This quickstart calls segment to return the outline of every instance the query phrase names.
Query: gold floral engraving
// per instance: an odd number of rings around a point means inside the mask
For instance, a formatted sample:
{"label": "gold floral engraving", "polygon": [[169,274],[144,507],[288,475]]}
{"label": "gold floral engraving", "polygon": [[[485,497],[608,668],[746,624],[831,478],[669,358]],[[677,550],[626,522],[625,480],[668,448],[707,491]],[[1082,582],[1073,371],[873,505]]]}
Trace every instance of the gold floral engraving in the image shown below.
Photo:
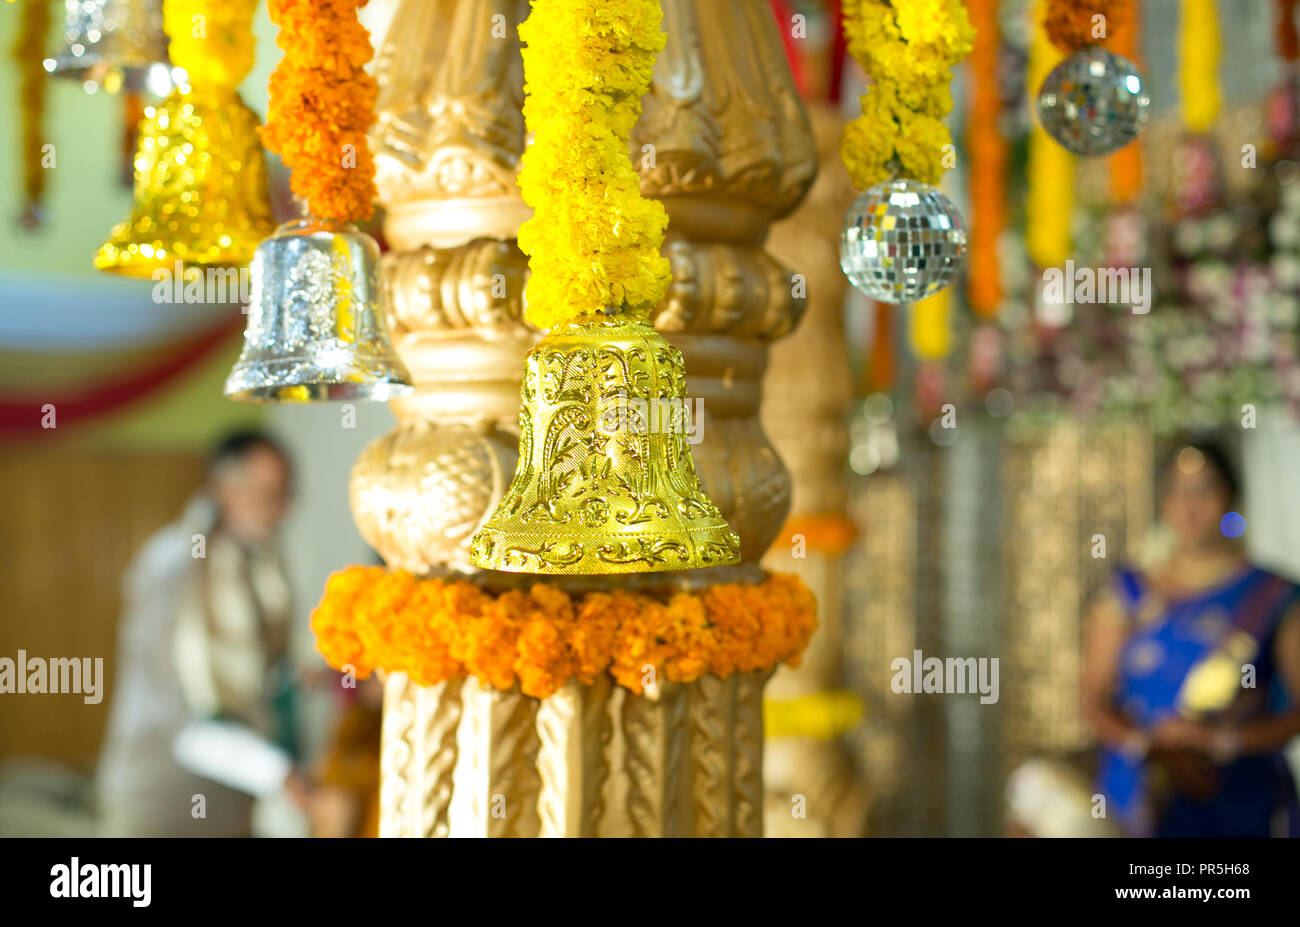
{"label": "gold floral engraving", "polygon": [[579,574],[657,571],[729,564],[739,559],[739,539],[704,492],[691,459],[689,440],[690,411],[681,352],[663,339],[646,318],[597,316],[555,328],[529,355],[521,393],[521,448],[517,474],[501,503],[471,544],[471,558],[480,566],[506,571]]}

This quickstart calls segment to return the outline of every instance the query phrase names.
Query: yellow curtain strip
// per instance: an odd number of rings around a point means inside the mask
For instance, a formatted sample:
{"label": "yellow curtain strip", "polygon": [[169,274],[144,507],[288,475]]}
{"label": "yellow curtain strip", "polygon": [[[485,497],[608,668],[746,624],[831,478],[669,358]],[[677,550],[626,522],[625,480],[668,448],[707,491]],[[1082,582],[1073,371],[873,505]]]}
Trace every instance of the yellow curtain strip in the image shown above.
{"label": "yellow curtain strip", "polygon": [[1182,27],[1180,47],[1180,72],[1183,120],[1189,131],[1206,132],[1217,118],[1221,107],[1221,96],[1218,80],[1218,70],[1220,51],[1220,36],[1215,0],[1184,0],[1182,8]]}
{"label": "yellow curtain strip", "polygon": [[947,357],[951,348],[950,316],[951,312],[951,289],[945,289],[925,299],[913,304],[910,317],[910,342],[917,358],[923,360],[939,360]]}
{"label": "yellow curtain strip", "polygon": [[[1030,257],[1040,267],[1061,266],[1068,257],[1071,249],[1070,221],[1073,203],[1074,171],[1074,157],[1046,133],[1039,124],[1035,124],[1029,143],[1028,170],[1028,196],[1026,206],[1026,242]],[[1046,3],[1041,0],[1033,8],[1034,29],[1028,71],[1029,99],[1036,99],[1039,87],[1051,70],[1061,59],[1061,55],[1049,39],[1043,24]]]}

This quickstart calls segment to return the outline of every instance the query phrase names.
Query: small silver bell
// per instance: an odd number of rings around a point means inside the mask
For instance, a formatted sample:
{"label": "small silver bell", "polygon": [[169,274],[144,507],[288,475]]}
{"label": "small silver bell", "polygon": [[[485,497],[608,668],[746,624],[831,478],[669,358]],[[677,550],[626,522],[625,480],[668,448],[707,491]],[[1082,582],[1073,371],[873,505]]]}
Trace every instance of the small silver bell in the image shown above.
{"label": "small silver bell", "polygon": [[242,355],[226,381],[224,395],[240,402],[278,403],[338,400],[384,401],[413,391],[410,375],[390,344],[385,317],[385,293],[379,276],[379,248],[372,238],[354,227],[308,218],[285,223],[256,247],[250,270],[251,295]]}
{"label": "small silver bell", "polygon": [[[53,75],[81,80],[89,91],[102,86],[112,94],[128,85],[133,89],[144,89],[146,85],[162,96],[170,89],[171,73],[163,24],[161,0],[66,0],[62,50],[44,61],[45,70]],[[163,76],[164,86],[156,87],[155,72]]]}

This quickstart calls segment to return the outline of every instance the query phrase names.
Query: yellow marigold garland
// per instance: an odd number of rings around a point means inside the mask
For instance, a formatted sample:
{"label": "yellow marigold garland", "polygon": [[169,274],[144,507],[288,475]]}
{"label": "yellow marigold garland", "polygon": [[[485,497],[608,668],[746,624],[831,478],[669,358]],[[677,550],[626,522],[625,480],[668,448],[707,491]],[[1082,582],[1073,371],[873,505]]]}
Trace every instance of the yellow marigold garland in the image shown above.
{"label": "yellow marigold garland", "polygon": [[[1030,137],[1027,169],[1026,228],[1026,247],[1031,259],[1038,267],[1060,267],[1069,256],[1072,243],[1070,226],[1073,206],[1075,160],[1068,150],[1054,141],[1039,124],[1035,124]],[[1034,29],[1027,72],[1027,86],[1031,94],[1036,94],[1044,79],[1062,58],[1048,35],[1042,14],[1044,4],[1040,1],[1033,18]]]}
{"label": "yellow marigold garland", "polygon": [[525,78],[524,117],[533,137],[518,178],[522,196],[535,214],[518,229],[518,245],[530,258],[527,317],[543,329],[591,312],[630,310],[647,312],[664,294],[670,277],[668,261],[659,254],[668,218],[662,204],[640,195],[640,179],[629,158],[628,140],[641,111],[641,99],[650,85],[655,58],[667,39],[660,29],[662,14],[658,0],[532,0],[532,15],[519,27]]}
{"label": "yellow marigold garland", "polygon": [[279,28],[277,44],[285,54],[271,78],[267,123],[260,131],[267,147],[279,153],[291,171],[291,190],[308,202],[310,213],[317,218],[341,222],[362,221],[370,217],[376,195],[374,161],[367,142],[367,132],[374,119],[377,83],[364,69],[373,52],[367,30],[357,20],[356,11],[368,0],[267,0],[270,17]]}
{"label": "yellow marigold garland", "polygon": [[45,43],[51,21],[49,4],[44,0],[25,0],[12,52],[21,76],[19,87],[21,114],[20,144],[24,194],[34,223],[39,221],[35,213],[43,198],[48,174],[42,163],[45,140],[44,123],[47,83],[43,62]]}
{"label": "yellow marigold garland", "polygon": [[904,176],[937,185],[943,172],[943,149],[952,139],[942,120],[951,109],[951,68],[971,52],[974,35],[963,3],[954,0],[845,0],[843,28],[849,52],[870,76],[873,84],[860,99],[863,114],[846,126],[840,152],[855,186],[862,190],[891,178],[896,167]]}
{"label": "yellow marigold garland", "polygon": [[166,0],[163,10],[165,31],[169,39],[168,52],[171,62],[186,71],[191,86],[197,90],[218,89],[235,90],[254,66],[255,42],[252,30],[252,21],[258,0]]}
{"label": "yellow marigold garland", "polygon": [[1218,76],[1220,41],[1217,10],[1214,0],[1184,0],[1182,7],[1182,27],[1180,43],[1180,78],[1183,122],[1189,131],[1199,133],[1207,132],[1219,115],[1222,97],[1219,87]]}
{"label": "yellow marigold garland", "polygon": [[419,580],[410,573],[377,567],[352,567],[332,575],[311,620],[319,651],[335,669],[351,665],[362,679],[377,669],[407,673],[417,684],[430,685],[466,674],[500,690],[517,686],[524,694],[545,699],[572,679],[590,685],[605,671],[629,691],[641,692],[645,665],[654,666],[661,679],[686,683],[708,673],[721,677],[768,667],[783,661],[795,666],[816,625],[814,596],[797,577],[775,573],[761,584],[718,585],[696,592],[680,592],[665,599],[623,591],[569,594],[543,582],[524,590],[490,593],[467,581]]}

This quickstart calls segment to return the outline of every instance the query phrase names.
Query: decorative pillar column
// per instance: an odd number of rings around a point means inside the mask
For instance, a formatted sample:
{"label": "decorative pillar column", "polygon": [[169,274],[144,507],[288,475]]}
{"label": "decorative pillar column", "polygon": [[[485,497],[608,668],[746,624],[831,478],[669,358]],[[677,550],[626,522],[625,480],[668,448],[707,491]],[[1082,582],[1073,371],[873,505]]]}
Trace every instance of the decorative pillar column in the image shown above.
{"label": "decorative pillar column", "polygon": [[[865,833],[868,804],[866,789],[839,734],[859,717],[860,701],[843,687],[843,558],[856,529],[847,515],[848,412],[853,386],[842,326],[847,283],[839,264],[839,224],[856,194],[838,155],[844,120],[834,105],[820,103],[811,112],[821,169],[806,201],[791,216],[774,227],[770,241],[771,251],[802,274],[808,289],[808,313],[792,336],[774,347],[764,386],[763,425],[793,477],[793,502],[788,522],[764,560],[768,568],[798,574],[817,596],[820,626],[798,668],[780,668],[768,688],[767,697],[776,723],[767,740],[769,831],[778,836],[860,836]],[[810,360],[816,364],[816,375],[809,374]]]}
{"label": "decorative pillar column", "polygon": [[[365,450],[352,472],[351,501],[359,529],[390,565],[422,576],[468,578],[490,595],[529,587],[541,577],[476,571],[469,563],[469,541],[508,486],[516,461],[520,380],[525,355],[540,335],[521,318],[526,261],[515,244],[516,230],[528,214],[514,180],[524,148],[522,72],[516,27],[528,13],[527,0],[404,0],[376,65],[381,88],[373,142],[391,252],[386,263],[394,344],[413,375],[418,391],[392,404],[400,424]],[[815,174],[815,153],[767,5],[753,0],[664,0],[667,38],[632,146],[645,193],[663,199],[671,218],[666,249],[674,280],[654,322],[686,355],[691,399],[703,399],[702,441],[691,449],[705,488],[742,540],[742,564],[680,573],[550,579],[546,585],[566,593],[623,588],[664,597],[676,590],[765,581],[759,560],[779,528],[789,503],[789,478],[758,423],[759,398],[768,342],[793,328],[803,304],[792,296],[790,273],[762,250],[769,224],[795,207]],[[385,680],[380,831],[383,836],[759,836],[762,831],[762,693],[770,668],[680,683],[652,677],[639,695],[603,676],[590,686],[571,681],[547,699],[496,689],[469,677],[425,687],[396,672]]]}

